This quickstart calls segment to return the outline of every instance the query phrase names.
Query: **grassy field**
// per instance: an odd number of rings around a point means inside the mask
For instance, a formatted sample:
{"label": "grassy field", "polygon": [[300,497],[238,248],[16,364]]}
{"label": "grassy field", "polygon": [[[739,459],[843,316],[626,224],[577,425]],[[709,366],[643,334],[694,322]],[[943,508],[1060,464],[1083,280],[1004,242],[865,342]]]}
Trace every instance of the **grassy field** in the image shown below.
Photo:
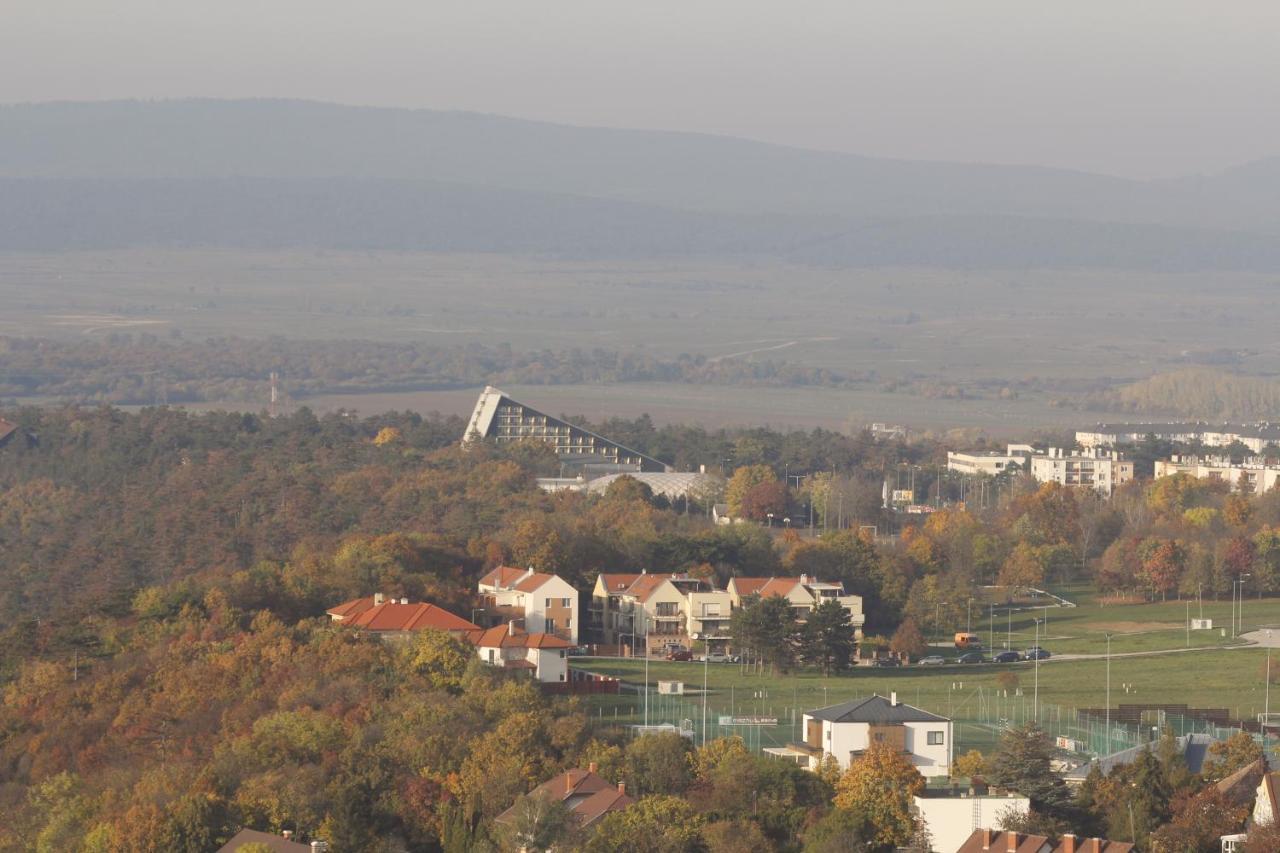
{"label": "grassy field", "polygon": [[[708,737],[740,733],[756,747],[781,746],[799,737],[800,718],[804,711],[860,697],[897,693],[900,700],[955,719],[957,749],[991,749],[1002,725],[1022,722],[1037,716],[1052,734],[1105,744],[1105,727],[1077,718],[1076,709],[1106,707],[1107,660],[1054,658],[1037,666],[1031,663],[863,669],[826,677],[812,671],[773,675],[750,672],[737,665],[649,662],[649,722],[674,723],[689,719],[701,734],[703,677],[707,678]],[[1102,607],[1088,592],[1067,596],[1082,603],[1078,608],[1050,608],[1048,629],[1041,644],[1058,654],[1105,654],[1107,631],[1113,634],[1110,667],[1111,703],[1184,703],[1194,707],[1226,708],[1233,719],[1253,719],[1268,705],[1263,679],[1265,649],[1250,647],[1229,648],[1242,642],[1213,631],[1191,632],[1191,652],[1186,649],[1185,602]],[[578,667],[621,678],[630,690],[621,695],[592,697],[587,702],[599,724],[643,723],[645,668],[643,661],[596,658],[580,660]],[[1245,631],[1280,623],[1280,600],[1245,600]],[[1033,644],[1033,614],[1022,611],[1012,619],[1012,647],[1021,649]],[[719,716],[756,715],[777,718],[778,725],[744,728],[719,726]],[[1230,626],[1230,602],[1203,602],[1203,614],[1217,625]],[[686,696],[661,696],[656,693],[658,681],[683,681]],[[1134,730],[1114,730],[1112,746],[1118,749],[1143,736]],[[1006,623],[996,630],[997,649],[1005,643]],[[1124,656],[1153,650],[1169,654]],[[1200,606],[1192,601],[1192,616],[1198,618]]]}
{"label": "grassy field", "polygon": [[[121,333],[179,334],[188,338],[229,335],[423,342],[428,344],[507,343],[518,349],[602,348],[669,356],[684,352],[740,360],[779,359],[866,377],[856,390],[703,388],[663,385],[538,389],[533,400],[548,408],[602,415],[649,412],[661,420],[840,426],[892,419],[917,426],[1074,426],[1107,416],[1056,405],[1059,399],[1185,365],[1196,353],[1230,350],[1246,373],[1280,372],[1280,348],[1272,334],[1280,309],[1268,296],[1275,277],[1245,274],[1179,275],[1101,271],[962,271],[912,268],[848,269],[707,259],[591,262],[501,256],[381,252],[136,251],[0,254],[0,334],[77,338]],[[395,408],[459,410],[449,397],[379,394],[368,399],[315,401],[320,405],[350,405],[366,412]],[[934,389],[891,392],[895,381]],[[999,394],[1007,383],[1020,384],[1016,396]]]}

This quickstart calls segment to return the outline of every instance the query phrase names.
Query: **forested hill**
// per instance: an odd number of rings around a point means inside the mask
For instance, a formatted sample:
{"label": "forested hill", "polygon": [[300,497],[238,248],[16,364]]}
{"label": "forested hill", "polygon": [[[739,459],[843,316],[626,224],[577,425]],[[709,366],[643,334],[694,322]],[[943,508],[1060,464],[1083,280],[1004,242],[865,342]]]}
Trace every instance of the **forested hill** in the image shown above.
{"label": "forested hill", "polygon": [[190,101],[0,106],[0,250],[50,250],[147,246],[315,247],[531,253],[578,257],[763,256],[828,266],[924,265],[961,268],[1088,267],[1166,270],[1280,270],[1280,169],[1268,161],[1209,177],[1147,183],[1051,169],[902,161],[796,149],[706,135],[571,127],[473,114],[346,107],[305,101]]}

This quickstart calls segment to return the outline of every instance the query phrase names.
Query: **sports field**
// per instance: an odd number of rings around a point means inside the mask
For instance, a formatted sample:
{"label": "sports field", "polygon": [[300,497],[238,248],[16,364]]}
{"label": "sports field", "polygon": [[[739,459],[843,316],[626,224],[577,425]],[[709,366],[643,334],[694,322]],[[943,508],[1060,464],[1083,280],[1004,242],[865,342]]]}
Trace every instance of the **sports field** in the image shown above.
{"label": "sports field", "polygon": [[[1102,751],[1109,737],[1104,726],[1077,717],[1076,709],[1105,707],[1109,682],[1112,707],[1127,703],[1182,703],[1197,708],[1225,708],[1233,719],[1254,719],[1269,706],[1263,675],[1266,650],[1220,634],[1216,626],[1230,626],[1231,602],[1203,602],[1204,617],[1215,621],[1215,631],[1190,631],[1190,650],[1186,649],[1185,602],[1103,607],[1089,595],[1079,595],[1080,607],[1050,609],[1041,644],[1060,656],[1039,664],[912,666],[899,669],[860,668],[827,677],[809,671],[773,675],[750,671],[736,664],[649,662],[648,723],[653,724],[691,724],[699,741],[703,732],[704,677],[707,738],[739,733],[755,748],[784,745],[799,738],[801,716],[805,711],[873,694],[897,694],[900,700],[956,720],[956,750],[991,750],[1001,727],[1037,717],[1052,735],[1072,738]],[[645,719],[644,661],[587,657],[575,666],[623,679],[623,695],[589,697],[589,709],[600,725],[644,723]],[[1032,645],[1035,627],[1032,614],[1024,611],[994,633],[998,649],[1009,635],[1015,649]],[[1280,623],[1280,600],[1245,600],[1245,631]],[[1138,742],[1151,733],[1113,726],[1109,743],[1115,750]],[[721,716],[776,718],[777,724],[749,726],[720,725]],[[1152,720],[1185,731],[1204,729],[1190,720],[1169,717]],[[683,696],[659,695],[658,681],[680,681],[685,687]],[[1105,635],[1112,632],[1112,658],[1107,663]],[[1192,617],[1198,618],[1200,604],[1191,602]]]}

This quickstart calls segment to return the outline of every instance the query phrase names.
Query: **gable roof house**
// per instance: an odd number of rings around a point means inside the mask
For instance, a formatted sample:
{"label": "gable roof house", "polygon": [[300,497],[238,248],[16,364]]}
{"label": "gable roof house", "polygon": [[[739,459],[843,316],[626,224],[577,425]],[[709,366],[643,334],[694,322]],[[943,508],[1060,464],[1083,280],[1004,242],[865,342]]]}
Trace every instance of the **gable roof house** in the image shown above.
{"label": "gable roof house", "polygon": [[275,853],[322,853],[328,849],[327,844],[321,841],[305,844],[292,840],[292,834],[287,831],[279,835],[248,829],[242,829],[225,844],[216,851],[216,853],[234,853],[243,847],[252,844],[263,846]]}
{"label": "gable roof house", "polygon": [[479,626],[431,603],[409,603],[406,598],[397,599],[378,594],[345,602],[327,611],[333,622],[370,632],[384,638],[406,639],[419,630],[437,630],[461,637],[472,631],[480,630]]}
{"label": "gable roof house", "polygon": [[712,591],[707,581],[684,574],[642,572],[638,574],[622,573],[603,573],[598,576],[592,595],[591,625],[605,643],[632,646],[644,643],[647,637],[649,651],[660,650],[667,643],[687,644],[690,639],[688,597],[690,593]]}
{"label": "gable roof house", "polygon": [[554,634],[577,646],[580,627],[578,590],[556,574],[536,572],[531,568],[523,569],[500,565],[482,577],[477,584],[477,590],[485,603],[485,607],[505,620],[521,619],[529,631]]}
{"label": "gable roof house", "polygon": [[903,753],[923,776],[948,776],[952,758],[953,740],[952,723],[949,719],[898,701],[897,693],[887,698],[878,695],[837,704],[805,713],[802,719],[803,742],[766,750],[771,753],[796,759],[813,771],[819,769],[826,755],[834,755],[841,769],[846,769],[873,744],[888,744]]}
{"label": "gable roof house", "polygon": [[1064,834],[1057,844],[1053,845],[1045,836],[982,828],[974,831],[955,853],[1130,853],[1134,847],[1133,843],[1096,838],[1078,838],[1071,834]]}
{"label": "gable roof house", "polygon": [[569,681],[567,651],[574,645],[560,637],[541,632],[529,633],[514,622],[487,629],[477,629],[466,634],[465,639],[476,647],[479,658],[488,664],[506,669],[527,670],[538,682],[549,683],[565,682]]}
{"label": "gable roof house", "polygon": [[745,599],[752,595],[757,595],[762,599],[777,596],[786,599],[790,604],[797,618],[803,621],[811,610],[828,600],[837,600],[849,613],[856,635],[860,636],[865,620],[861,595],[847,595],[842,581],[821,581],[809,575],[802,575],[798,577],[732,577],[727,586],[733,608],[742,607]]}
{"label": "gable roof house", "polygon": [[[636,801],[626,793],[624,783],[620,782],[615,786],[598,775],[596,763],[592,762],[586,770],[575,768],[560,774],[541,784],[529,792],[529,796],[546,796],[564,802],[580,827],[589,827],[609,812],[624,810]],[[509,823],[515,819],[517,809],[514,804],[496,818],[499,823]]]}

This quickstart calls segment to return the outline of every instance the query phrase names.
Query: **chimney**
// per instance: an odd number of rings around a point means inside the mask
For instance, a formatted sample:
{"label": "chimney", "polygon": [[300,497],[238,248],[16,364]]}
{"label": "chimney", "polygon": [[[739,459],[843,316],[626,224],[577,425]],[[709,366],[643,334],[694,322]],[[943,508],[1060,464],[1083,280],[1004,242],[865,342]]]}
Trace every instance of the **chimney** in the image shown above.
{"label": "chimney", "polygon": [[528,566],[526,571],[523,577],[526,578],[531,577],[535,573],[534,566]]}
{"label": "chimney", "polygon": [[1076,839],[1074,835],[1075,834],[1067,833],[1062,836],[1062,853],[1075,853],[1076,849]]}
{"label": "chimney", "polygon": [[374,606],[378,606],[384,603],[384,595],[380,592],[374,594],[373,598]]}
{"label": "chimney", "polygon": [[896,691],[892,691],[890,697],[891,705],[896,707],[899,703]]}
{"label": "chimney", "polygon": [[291,840],[293,834],[291,830],[283,830],[282,835],[283,839],[287,840]]}
{"label": "chimney", "polygon": [[409,601],[407,597],[403,597],[399,599],[399,603],[403,605],[408,605]]}
{"label": "chimney", "polygon": [[982,828],[982,848],[984,851],[990,849],[992,837],[992,833],[990,828]]}
{"label": "chimney", "polygon": [[1007,847],[1008,853],[1016,853],[1018,845],[1018,833],[1014,831],[1006,831],[1006,836],[1008,840],[1008,845]]}
{"label": "chimney", "polygon": [[619,781],[617,787],[618,791],[620,795],[626,795],[626,785],[625,781]]}
{"label": "chimney", "polygon": [[598,762],[590,762],[588,766],[588,771],[593,774],[596,774],[598,771]]}
{"label": "chimney", "polygon": [[1095,837],[1091,839],[1091,843],[1092,853],[1101,853],[1102,845],[1100,838]]}
{"label": "chimney", "polygon": [[571,772],[565,772],[564,776],[565,780],[565,794],[568,795],[572,793],[574,788],[572,776]]}

